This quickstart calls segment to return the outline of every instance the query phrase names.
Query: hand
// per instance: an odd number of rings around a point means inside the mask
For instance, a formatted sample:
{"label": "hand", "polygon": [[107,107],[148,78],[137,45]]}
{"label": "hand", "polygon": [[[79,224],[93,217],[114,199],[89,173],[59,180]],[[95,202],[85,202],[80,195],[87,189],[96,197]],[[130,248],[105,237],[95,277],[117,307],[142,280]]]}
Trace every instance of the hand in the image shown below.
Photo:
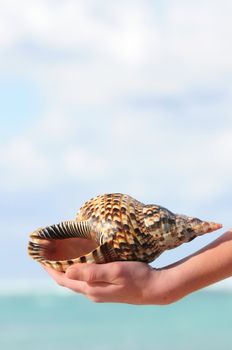
{"label": "hand", "polygon": [[52,278],[60,285],[82,294],[93,301],[98,302],[116,302],[134,304],[164,304],[168,303],[168,288],[169,284],[165,277],[168,271],[162,270],[155,270],[145,263],[137,262],[112,262],[114,263],[102,264],[76,264],[68,268],[66,273],[59,272],[51,268],[44,267],[45,269]]}
{"label": "hand", "polygon": [[115,262],[101,265],[91,264],[76,264],[68,268],[66,273],[59,272],[50,268],[45,268],[51,277],[60,285],[82,294],[96,302],[117,302],[135,304],[168,304],[176,301],[195,291],[210,285],[223,279],[232,276],[232,229],[227,232],[204,248],[192,255],[176,263],[159,270],[153,269],[148,265],[140,262]]}

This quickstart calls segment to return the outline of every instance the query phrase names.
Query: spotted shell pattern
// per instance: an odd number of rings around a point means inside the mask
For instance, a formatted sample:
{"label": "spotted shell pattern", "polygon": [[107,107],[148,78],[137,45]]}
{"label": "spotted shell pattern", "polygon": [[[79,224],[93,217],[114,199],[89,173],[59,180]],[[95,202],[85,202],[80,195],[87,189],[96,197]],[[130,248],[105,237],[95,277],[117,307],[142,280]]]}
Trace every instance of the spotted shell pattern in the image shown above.
{"label": "spotted shell pattern", "polygon": [[[29,254],[32,258],[45,265],[50,266],[60,271],[65,271],[67,267],[75,263],[105,263],[115,261],[139,261],[149,263],[159,256],[164,250],[174,248],[182,243],[187,242],[193,239],[198,235],[218,229],[221,225],[208,222],[204,222],[198,219],[175,214],[159,205],[146,205],[133,198],[128,195],[117,193],[100,195],[87,201],[80,209],[75,220],[69,221],[39,229],[35,231],[30,235],[29,244]],[[86,255],[72,259],[62,260],[48,260],[43,255],[43,250],[40,243],[42,239],[66,239],[73,237],[81,237],[86,239],[95,241],[98,247]],[[198,226],[198,230],[194,229]]]}

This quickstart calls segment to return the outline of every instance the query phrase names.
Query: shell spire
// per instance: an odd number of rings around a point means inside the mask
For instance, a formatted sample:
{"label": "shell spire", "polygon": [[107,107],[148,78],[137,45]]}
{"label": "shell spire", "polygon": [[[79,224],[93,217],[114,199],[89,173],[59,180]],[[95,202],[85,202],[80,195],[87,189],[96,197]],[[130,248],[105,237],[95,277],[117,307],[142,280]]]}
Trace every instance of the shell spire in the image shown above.
{"label": "shell spire", "polygon": [[218,223],[205,221],[200,221],[202,222],[195,224],[197,225],[193,225],[193,229],[195,233],[199,234],[203,234],[212,232],[217,230],[223,227],[222,226],[222,225]]}
{"label": "shell spire", "polygon": [[221,228],[223,228],[221,224],[209,221],[203,221],[199,219],[194,217],[190,217],[183,215],[176,215],[176,220],[177,226],[182,226],[186,228],[186,230],[194,232],[195,236],[199,236],[208,233],[212,232]]}

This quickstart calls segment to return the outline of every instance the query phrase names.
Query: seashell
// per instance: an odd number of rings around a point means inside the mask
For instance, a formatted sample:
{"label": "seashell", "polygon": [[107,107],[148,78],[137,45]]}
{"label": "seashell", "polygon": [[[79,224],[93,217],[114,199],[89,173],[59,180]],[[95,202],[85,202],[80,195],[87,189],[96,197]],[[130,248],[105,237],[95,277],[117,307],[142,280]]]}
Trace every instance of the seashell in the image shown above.
{"label": "seashell", "polygon": [[166,250],[175,248],[183,243],[189,242],[198,236],[220,229],[223,225],[212,222],[202,221],[197,218],[176,214],[161,206],[153,204],[146,205],[127,195],[118,193],[100,195],[91,199],[84,204],[77,215],[75,220],[71,221],[66,221],[53,225],[38,229],[31,234],[29,240],[28,252],[31,257],[42,264],[63,272],[71,265],[77,263],[106,263],[116,261],[138,261],[150,263]]}

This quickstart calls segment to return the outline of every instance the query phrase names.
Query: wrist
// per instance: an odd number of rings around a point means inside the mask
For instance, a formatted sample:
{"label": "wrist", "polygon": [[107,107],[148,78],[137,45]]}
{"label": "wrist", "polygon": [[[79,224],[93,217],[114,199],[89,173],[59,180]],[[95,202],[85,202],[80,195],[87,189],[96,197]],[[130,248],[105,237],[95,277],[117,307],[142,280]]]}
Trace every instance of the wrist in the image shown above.
{"label": "wrist", "polygon": [[169,303],[173,303],[181,299],[187,295],[185,286],[186,288],[187,281],[185,281],[185,275],[181,265],[177,265],[169,268],[165,270],[167,272],[166,279],[168,280],[167,284],[169,284],[167,294],[168,292],[168,297]]}
{"label": "wrist", "polygon": [[150,293],[153,304],[160,305],[167,305],[175,302],[179,300],[185,296],[184,292],[184,288],[182,288],[183,284],[184,284],[183,280],[183,276],[181,270],[178,266],[174,267],[158,269],[154,269],[152,273],[151,284],[151,289]]}

